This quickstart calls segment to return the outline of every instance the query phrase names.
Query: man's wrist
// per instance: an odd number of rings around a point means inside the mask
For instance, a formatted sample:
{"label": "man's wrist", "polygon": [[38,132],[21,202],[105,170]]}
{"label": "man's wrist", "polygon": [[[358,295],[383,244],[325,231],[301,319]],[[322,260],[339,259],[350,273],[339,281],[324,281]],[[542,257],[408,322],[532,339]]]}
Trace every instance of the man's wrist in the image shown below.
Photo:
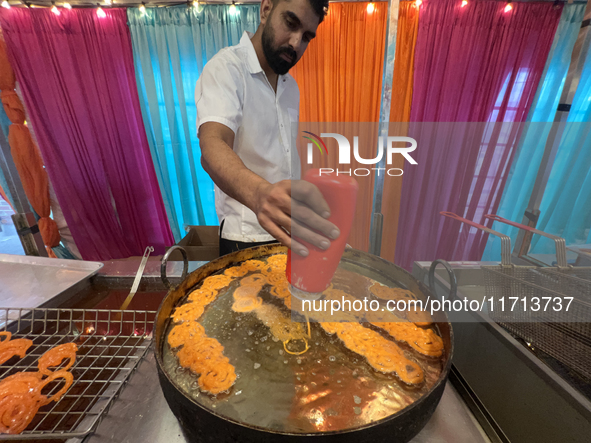
{"label": "man's wrist", "polygon": [[253,199],[253,203],[252,201],[250,205],[246,205],[257,215],[260,209],[259,207],[262,202],[264,195],[268,193],[268,188],[273,185],[267,181],[260,177],[257,177],[261,180],[257,183],[254,188],[255,189]]}

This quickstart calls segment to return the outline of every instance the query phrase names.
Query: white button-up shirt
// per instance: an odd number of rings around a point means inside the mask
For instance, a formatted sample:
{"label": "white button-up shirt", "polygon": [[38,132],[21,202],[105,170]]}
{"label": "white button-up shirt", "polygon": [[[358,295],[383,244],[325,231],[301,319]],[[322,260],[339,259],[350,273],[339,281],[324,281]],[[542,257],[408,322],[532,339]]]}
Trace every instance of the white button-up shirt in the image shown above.
{"label": "white button-up shirt", "polygon": [[[273,184],[286,179],[297,179],[300,175],[300,165],[296,147],[297,125],[299,114],[299,87],[290,74],[279,76],[276,94],[261,67],[254,48],[250,40],[253,35],[245,31],[238,45],[222,49],[207,63],[196,85],[197,129],[206,122],[218,122],[230,128],[235,134],[233,150],[250,170]],[[259,225],[255,213],[223,192],[215,185],[216,210],[220,221],[224,221],[222,238],[243,242],[260,242],[274,239]]]}

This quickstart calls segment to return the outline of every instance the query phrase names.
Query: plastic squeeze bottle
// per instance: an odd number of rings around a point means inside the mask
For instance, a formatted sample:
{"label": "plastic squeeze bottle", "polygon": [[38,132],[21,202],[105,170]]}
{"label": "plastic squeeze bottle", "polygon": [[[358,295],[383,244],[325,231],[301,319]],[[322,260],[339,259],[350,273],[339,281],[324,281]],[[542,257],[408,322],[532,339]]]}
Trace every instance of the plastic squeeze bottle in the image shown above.
{"label": "plastic squeeze bottle", "polygon": [[286,271],[286,275],[291,287],[291,291],[294,296],[304,300],[308,299],[312,300],[320,298],[322,292],[328,287],[337,268],[345,248],[347,239],[351,229],[356,208],[358,185],[354,178],[345,175],[337,176],[336,172],[327,173],[318,169],[311,169],[305,175],[304,180],[314,184],[321,192],[330,209],[330,216],[328,220],[338,227],[340,234],[336,240],[332,240],[328,250],[320,249],[300,239],[297,240],[305,245],[310,252],[305,258],[289,250]]}

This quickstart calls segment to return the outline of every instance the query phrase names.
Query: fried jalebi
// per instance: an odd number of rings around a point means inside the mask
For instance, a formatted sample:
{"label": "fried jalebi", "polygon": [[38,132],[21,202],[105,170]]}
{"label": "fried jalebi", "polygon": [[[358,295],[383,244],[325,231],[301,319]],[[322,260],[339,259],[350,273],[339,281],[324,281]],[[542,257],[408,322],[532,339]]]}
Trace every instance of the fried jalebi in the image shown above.
{"label": "fried jalebi", "polygon": [[216,275],[205,278],[201,287],[203,289],[207,289],[218,290],[223,288],[229,285],[232,280],[232,277],[225,275]]}
{"label": "fried jalebi", "polygon": [[287,255],[285,254],[276,254],[278,255],[274,255],[267,258],[267,263],[277,270],[281,270],[285,271],[287,260]]}
{"label": "fried jalebi", "polygon": [[259,286],[262,288],[267,282],[267,280],[265,276],[259,273],[256,273],[249,276],[245,277],[240,281],[240,285],[243,286]]}
{"label": "fried jalebi", "polygon": [[444,348],[442,339],[431,329],[423,329],[416,326],[412,323],[404,322],[385,322],[387,323],[374,322],[373,325],[384,330],[397,341],[405,342],[418,352],[426,356],[437,357],[441,356]]}
{"label": "fried jalebi", "polygon": [[179,351],[177,355],[180,365],[191,370],[196,373],[202,373],[215,366],[218,361],[225,361],[226,357],[223,356],[223,346],[216,340],[207,336],[203,336],[201,339],[186,345]]}
{"label": "fried jalebi", "polygon": [[[0,343],[2,343],[10,340],[12,336],[11,332],[6,331],[2,331],[1,333],[0,331]],[[3,337],[4,339],[1,338]]]}
{"label": "fried jalebi", "polygon": [[0,342],[0,364],[3,364],[17,354],[20,358],[24,358],[28,349],[32,346],[33,342],[28,339],[11,339],[12,335],[10,332],[1,332],[0,335],[1,336],[6,338]]}
{"label": "fried jalebi", "polygon": [[68,343],[60,345],[54,347],[45,353],[39,358],[38,363],[39,372],[45,375],[51,375],[52,371],[47,368],[51,367],[55,367],[60,365],[65,358],[70,360],[62,370],[67,371],[75,363],[76,357],[76,353],[78,349],[76,343]]}
{"label": "fried jalebi", "polygon": [[177,308],[176,309],[173,315],[173,320],[176,324],[181,322],[197,320],[204,312],[204,308],[198,301],[193,303],[187,303]]}
{"label": "fried jalebi", "polygon": [[200,288],[195,290],[190,293],[188,297],[188,301],[201,303],[204,306],[212,302],[218,295],[218,291],[216,290]]}
{"label": "fried jalebi", "polygon": [[289,288],[288,283],[277,284],[272,287],[270,291],[271,294],[281,299],[285,299],[291,295]]}
{"label": "fried jalebi", "polygon": [[40,404],[44,405],[52,401],[58,402],[61,398],[73,383],[73,375],[68,371],[63,369],[52,373],[38,385],[33,389],[37,394],[42,396],[42,390],[49,384],[53,382],[58,379],[64,379],[65,383],[63,387],[55,394],[50,397]]}
{"label": "fried jalebi", "polygon": [[406,314],[407,319],[412,322],[417,326],[422,327],[427,327],[432,325],[433,320],[428,312],[423,310],[416,306],[414,308],[410,306]]}
{"label": "fried jalebi", "polygon": [[243,298],[250,298],[257,297],[260,290],[257,286],[252,285],[249,285],[245,286],[241,286],[236,289],[233,294],[233,298],[236,300]]}
{"label": "fried jalebi", "polygon": [[288,281],[284,271],[272,271],[266,275],[267,282],[272,285],[283,284],[287,285]]}
{"label": "fried jalebi", "polygon": [[259,271],[267,267],[267,266],[264,261],[257,260],[251,259],[253,260],[248,260],[243,263],[242,267],[249,270],[250,271]]}
{"label": "fried jalebi", "polygon": [[251,271],[246,267],[239,265],[241,266],[236,266],[229,268],[224,271],[224,275],[234,278],[238,277],[242,277],[246,275],[246,274]]}
{"label": "fried jalebi", "polygon": [[202,374],[198,380],[199,387],[203,390],[215,395],[229,390],[236,380],[235,368],[229,363],[218,362],[215,367],[210,370],[207,374]]}
{"label": "fried jalebi", "polygon": [[8,395],[15,393],[27,393],[36,387],[40,382],[43,375],[39,372],[19,372],[17,373],[5,378],[0,383],[0,399]]}
{"label": "fried jalebi", "polygon": [[233,303],[232,308],[233,311],[242,313],[245,312],[249,312],[254,310],[261,306],[263,301],[260,297],[245,297],[238,299]]}
{"label": "fried jalebi", "polygon": [[346,347],[352,351],[365,357],[370,365],[375,369],[381,372],[388,373],[394,373],[404,382],[408,384],[419,384],[423,382],[424,378],[424,373],[418,364],[406,358],[402,350],[394,343],[386,339],[376,332],[364,327],[357,323],[333,322],[321,322],[320,325],[328,334],[336,334]]}
{"label": "fried jalebi", "polygon": [[176,348],[189,342],[198,340],[205,335],[204,327],[199,323],[195,321],[187,321],[189,322],[184,322],[173,327],[168,336],[168,342],[171,348]]}
{"label": "fried jalebi", "polygon": [[40,403],[43,399],[38,396],[28,393],[24,394],[14,394],[6,396],[0,400],[0,433],[9,434],[18,434],[25,430],[28,425],[32,420],[41,405]]}
{"label": "fried jalebi", "polygon": [[184,345],[177,355],[180,365],[200,375],[198,382],[201,389],[214,395],[229,390],[236,380],[235,368],[229,363],[229,359],[223,355],[224,347],[215,339],[203,335],[201,339],[192,341]]}
{"label": "fried jalebi", "polygon": [[[22,433],[33,419],[39,408],[53,401],[58,402],[73,383],[73,375],[67,370],[75,363],[77,348],[75,343],[67,343],[55,347],[46,352],[38,361],[39,372],[18,372],[0,381],[0,433],[15,434]],[[56,393],[49,398],[42,394],[42,389],[58,379],[64,379],[64,386]],[[65,368],[52,373],[48,368],[60,365],[64,359],[69,359]],[[9,334],[1,334],[7,338],[3,343],[11,339]],[[44,374],[49,376],[43,379]]]}

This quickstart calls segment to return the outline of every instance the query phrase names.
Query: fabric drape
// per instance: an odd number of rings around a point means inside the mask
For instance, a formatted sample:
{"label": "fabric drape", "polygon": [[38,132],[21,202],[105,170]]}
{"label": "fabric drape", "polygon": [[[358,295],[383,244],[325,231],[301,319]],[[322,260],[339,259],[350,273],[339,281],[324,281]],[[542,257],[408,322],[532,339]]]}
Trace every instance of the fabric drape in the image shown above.
{"label": "fabric drape", "polygon": [[[540,217],[537,228],[543,231],[563,237],[567,244],[591,244],[591,167],[591,57],[588,53],[560,143],[540,206]],[[533,236],[531,253],[555,253],[553,242],[540,240],[540,236]]]}
{"label": "fabric drape", "polygon": [[244,30],[255,32],[259,22],[259,5],[240,5],[236,7],[236,14],[231,13],[228,5],[208,5],[198,8],[188,8],[184,5],[179,7],[157,8],[147,8],[145,14],[133,7],[127,10],[133,48],[137,84],[143,118],[154,165],[173,232],[177,240],[181,238],[185,225],[218,225],[215,209],[213,181],[201,166],[201,154],[196,127],[195,84],[208,60],[222,48],[238,44]]}
{"label": "fabric drape", "polygon": [[[462,227],[457,221],[446,219],[439,215],[439,211],[451,211],[478,222],[484,222],[483,214],[496,211],[516,142],[520,134],[520,125],[511,123],[525,121],[543,70],[561,14],[561,8],[549,3],[514,3],[511,11],[505,12],[503,2],[471,2],[464,8],[455,0],[425,1],[421,7],[415,55],[413,94],[409,135],[417,140],[418,147],[414,154],[418,165],[405,165],[395,262],[410,270],[414,261],[440,258],[455,260],[479,260],[487,240],[482,234]],[[460,122],[456,123],[430,123],[425,122]]]}
{"label": "fabric drape", "polygon": [[[414,1],[400,2],[394,67],[392,87],[389,134],[400,136],[407,135],[411,109],[413,86],[414,61],[416,41],[418,32],[419,9]],[[381,253],[381,257],[393,262],[395,258],[395,252],[403,177],[392,177],[387,174],[384,178],[384,184],[382,204],[383,223]],[[404,157],[394,155],[392,167],[404,170]]]}
{"label": "fabric drape", "polygon": [[50,218],[51,210],[49,195],[49,184],[47,174],[45,170],[43,160],[26,124],[25,110],[20,98],[15,91],[14,73],[8,59],[5,42],[0,37],[0,53],[0,61],[5,63],[0,72],[2,89],[0,95],[4,111],[11,124],[8,128],[8,142],[11,150],[11,154],[25,193],[32,207],[39,217],[38,226],[49,256],[53,256],[51,248],[58,246],[60,241],[60,235],[55,221]]}
{"label": "fabric drape", "polygon": [[142,120],[136,88],[130,37],[125,9],[105,9],[106,17],[100,18],[93,9],[62,10],[58,17],[48,9],[11,8],[0,11],[0,21],[7,44],[9,56],[21,89],[45,164],[69,227],[84,260],[103,260],[141,255],[146,246],[155,246],[155,253],[162,253],[173,241],[153,166]]}
{"label": "fabric drape", "polygon": [[[584,15],[585,5],[579,4],[565,4],[546,64],[544,73],[528,116],[524,131],[510,169],[497,214],[504,218],[521,223],[528,205],[552,123],[554,119],[563,87],[570,64],[572,51],[578,35]],[[482,260],[497,260],[500,249],[500,238],[493,236],[489,236]],[[513,244],[517,238],[519,230],[506,224],[495,222],[492,229],[510,236]]]}
{"label": "fabric drape", "polygon": [[[359,136],[361,157],[368,159],[374,158],[377,144],[378,126],[367,122],[379,122],[381,90],[387,21],[387,3],[376,3],[373,13],[367,13],[367,3],[346,2],[341,3],[330,3],[328,14],[318,29],[316,38],[312,40],[300,62],[290,71],[298,83],[300,90],[300,130],[306,130],[306,123],[330,122],[337,133],[347,136],[352,141],[352,134]],[[349,240],[353,247],[368,251],[373,194],[373,177],[356,177],[359,186],[357,209]],[[314,166],[337,168],[336,146],[327,140],[329,156],[314,159]],[[310,167],[304,163],[306,157],[304,151],[300,150],[303,168]],[[351,169],[360,166],[352,162]]]}

